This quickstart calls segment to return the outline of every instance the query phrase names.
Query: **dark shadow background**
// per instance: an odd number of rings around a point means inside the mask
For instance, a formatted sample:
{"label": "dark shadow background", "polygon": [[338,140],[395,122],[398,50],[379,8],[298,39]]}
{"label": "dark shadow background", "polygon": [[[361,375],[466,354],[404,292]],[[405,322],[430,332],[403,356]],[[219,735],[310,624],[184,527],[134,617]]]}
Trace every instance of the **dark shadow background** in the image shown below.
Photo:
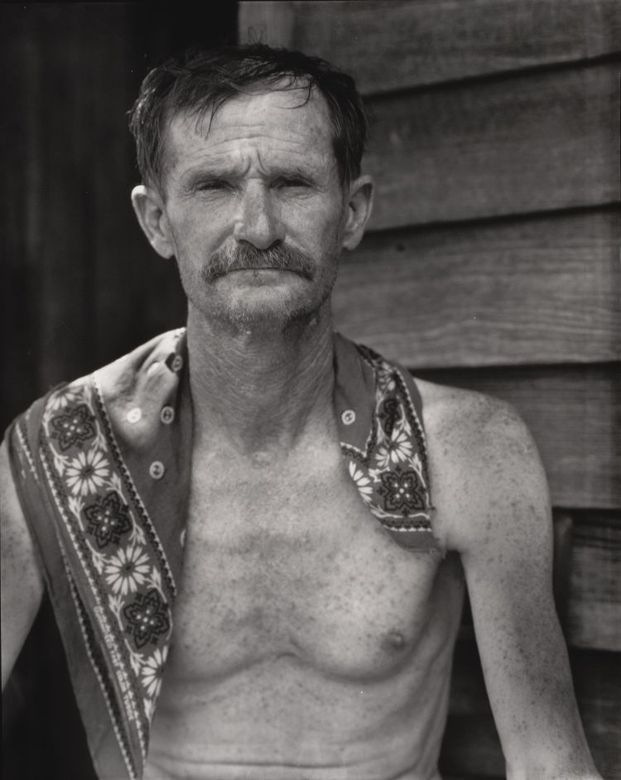
{"label": "dark shadow background", "polygon": [[[126,116],[147,69],[174,51],[195,44],[213,45],[236,41],[237,3],[211,1],[188,6],[173,2],[143,3],[0,3],[0,42],[4,65],[4,104],[0,112],[2,147],[3,225],[1,299],[3,365],[0,402],[2,428],[52,385],[84,374],[122,354],[157,333],[185,323],[185,304],[173,263],[160,260],[150,248],[136,224],[129,200],[130,188],[139,181]],[[7,780],[88,780],[94,776],[49,604],[44,603],[3,696],[2,779]]]}

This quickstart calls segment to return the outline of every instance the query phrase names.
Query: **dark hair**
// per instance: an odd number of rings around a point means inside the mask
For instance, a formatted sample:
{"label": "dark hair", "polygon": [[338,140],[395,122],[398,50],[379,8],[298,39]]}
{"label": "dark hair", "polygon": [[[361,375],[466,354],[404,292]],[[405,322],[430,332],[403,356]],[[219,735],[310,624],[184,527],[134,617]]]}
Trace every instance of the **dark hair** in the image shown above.
{"label": "dark hair", "polygon": [[142,83],[138,98],[130,112],[130,128],[136,143],[138,168],[145,183],[160,185],[163,171],[163,140],[167,124],[176,113],[187,112],[200,120],[210,109],[214,113],[229,99],[246,92],[247,87],[263,84],[276,90],[294,89],[302,86],[308,89],[305,102],[309,101],[313,86],[322,94],[327,103],[333,128],[333,146],[341,182],[348,183],[358,176],[367,136],[368,124],[363,104],[352,78],[319,58],[305,55],[299,52],[257,43],[241,46],[232,46],[211,50],[189,50],[181,55],[169,59],[149,72]]}

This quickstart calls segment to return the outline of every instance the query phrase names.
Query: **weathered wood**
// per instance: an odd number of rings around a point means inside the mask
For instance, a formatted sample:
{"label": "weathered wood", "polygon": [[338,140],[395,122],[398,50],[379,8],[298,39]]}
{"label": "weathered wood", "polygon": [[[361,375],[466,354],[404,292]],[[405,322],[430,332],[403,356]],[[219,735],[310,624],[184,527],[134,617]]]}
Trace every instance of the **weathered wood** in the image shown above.
{"label": "weathered wood", "polygon": [[618,365],[596,366],[534,367],[414,372],[422,377],[443,383],[480,391],[506,400],[513,404],[524,418],[538,445],[549,480],[553,503],[558,507],[595,508],[621,508],[620,452],[617,441],[621,411],[621,399],[618,392]]}
{"label": "weathered wood", "polygon": [[577,519],[573,526],[570,582],[567,615],[567,634],[572,645],[586,648],[621,651],[621,518],[603,515]]}
{"label": "weathered wood", "polygon": [[[455,651],[448,722],[441,755],[441,767],[444,771],[484,777],[497,775],[504,776],[503,758],[486,691],[478,652],[474,640],[459,640]],[[618,704],[621,699],[621,657],[618,653],[578,650],[570,650],[570,661],[578,705],[591,751],[597,766],[606,778],[621,777],[621,752],[618,746],[618,736],[621,731],[621,715]]]}
{"label": "weathered wood", "polygon": [[323,57],[354,75],[362,92],[368,94],[545,65],[550,65],[606,55],[621,50],[621,5],[615,0],[539,0],[535,3],[521,1],[483,0],[476,3],[456,3],[451,0],[413,3],[409,0],[394,2],[313,2],[240,2],[238,25],[241,41],[260,40],[273,45],[284,45]]}
{"label": "weathered wood", "polygon": [[364,168],[375,176],[377,187],[375,209],[369,225],[374,229],[585,206],[593,206],[619,200],[619,104],[618,67],[601,65],[522,75],[504,79],[376,98],[370,104],[375,114],[370,149]]}
{"label": "weathered wood", "polygon": [[618,260],[621,224],[617,214],[604,212],[510,220],[466,226],[386,231],[366,235],[360,248],[343,259],[335,292],[333,308],[337,327],[360,341],[405,363],[423,367],[531,363],[612,361],[621,357],[621,269]]}

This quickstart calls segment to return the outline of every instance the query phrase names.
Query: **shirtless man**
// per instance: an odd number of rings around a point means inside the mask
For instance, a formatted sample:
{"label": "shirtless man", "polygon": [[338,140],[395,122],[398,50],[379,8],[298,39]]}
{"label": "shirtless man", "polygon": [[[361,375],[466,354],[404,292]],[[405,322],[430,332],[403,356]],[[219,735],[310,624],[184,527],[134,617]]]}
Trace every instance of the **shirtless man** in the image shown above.
{"label": "shirtless man", "polygon": [[140,225],[159,256],[176,259],[189,305],[187,331],[164,335],[111,366],[49,395],[13,426],[2,449],[3,516],[2,673],[5,681],[37,611],[45,581],[54,606],[98,776],[197,780],[408,780],[437,778],[437,761],[447,710],[452,654],[467,586],[485,678],[510,778],[598,778],[583,735],[551,592],[552,530],[545,478],[531,437],[511,407],[484,396],[406,378],[403,370],[333,334],[329,303],[339,255],[359,244],[372,207],[373,181],[359,172],[366,122],[352,81],[317,60],[256,46],[195,55],[182,66],[171,62],[148,75],[132,118],[143,182],[131,195]]}

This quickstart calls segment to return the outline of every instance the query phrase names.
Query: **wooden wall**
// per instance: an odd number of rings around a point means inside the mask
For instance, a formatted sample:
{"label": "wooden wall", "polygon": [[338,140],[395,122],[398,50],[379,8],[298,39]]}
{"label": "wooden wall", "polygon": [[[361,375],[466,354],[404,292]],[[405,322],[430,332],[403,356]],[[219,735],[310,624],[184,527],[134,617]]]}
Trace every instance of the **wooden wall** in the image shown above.
{"label": "wooden wall", "polygon": [[[621,522],[619,357],[621,274],[619,264],[619,55],[621,51],[621,4],[613,0],[436,0],[376,2],[241,2],[239,20],[240,38],[288,46],[321,56],[355,75],[375,119],[365,170],[374,174],[378,187],[375,213],[362,247],[344,261],[335,299],[335,318],[341,331],[398,360],[425,378],[491,393],[514,403],[529,425],[539,445],[548,472],[555,509],[557,603],[568,642],[580,710],[596,763],[606,778],[621,778]],[[442,755],[442,771],[453,777],[502,777],[504,764],[485,691],[471,625],[466,615],[457,648],[450,714]]]}

